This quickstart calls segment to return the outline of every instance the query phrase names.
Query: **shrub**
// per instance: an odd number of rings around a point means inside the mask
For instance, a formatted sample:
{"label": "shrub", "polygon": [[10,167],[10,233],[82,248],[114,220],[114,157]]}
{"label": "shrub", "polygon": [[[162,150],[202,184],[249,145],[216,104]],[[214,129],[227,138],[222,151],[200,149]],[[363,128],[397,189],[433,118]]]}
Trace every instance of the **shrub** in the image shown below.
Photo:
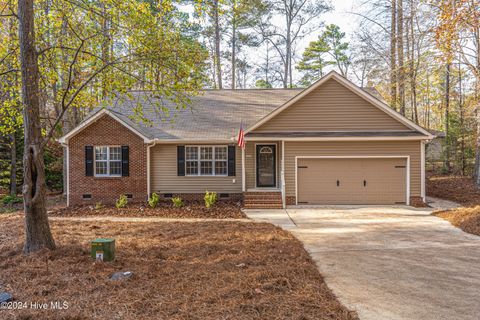
{"label": "shrub", "polygon": [[159,201],[159,197],[156,193],[152,193],[149,199],[148,200],[148,205],[152,208],[158,207],[157,206]]}
{"label": "shrub", "polygon": [[100,210],[106,207],[102,204],[101,200],[100,202],[95,203],[94,209],[96,210]]}
{"label": "shrub", "polygon": [[122,194],[118,200],[116,202],[116,208],[125,208],[127,206],[128,202],[127,196],[123,194]]}
{"label": "shrub", "polygon": [[215,205],[215,204],[217,200],[217,193],[215,192],[210,192],[206,191],[204,199],[205,200],[205,204],[206,208],[210,208]]}
{"label": "shrub", "polygon": [[172,200],[174,207],[178,208],[183,207],[184,204],[182,199],[179,197],[175,197],[173,198],[172,199]]}
{"label": "shrub", "polygon": [[5,205],[11,205],[21,203],[23,202],[23,200],[22,198],[15,195],[7,195],[2,199],[2,203]]}

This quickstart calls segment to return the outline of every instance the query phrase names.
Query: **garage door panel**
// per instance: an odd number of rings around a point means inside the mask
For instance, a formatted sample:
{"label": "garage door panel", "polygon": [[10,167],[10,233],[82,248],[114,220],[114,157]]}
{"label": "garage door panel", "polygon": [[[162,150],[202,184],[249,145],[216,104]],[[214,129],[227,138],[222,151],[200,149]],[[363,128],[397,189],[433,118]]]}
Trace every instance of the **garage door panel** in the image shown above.
{"label": "garage door panel", "polygon": [[387,204],[404,203],[406,196],[406,159],[386,158],[379,159],[339,158],[337,159],[299,159],[297,175],[298,183],[298,202],[312,204]]}

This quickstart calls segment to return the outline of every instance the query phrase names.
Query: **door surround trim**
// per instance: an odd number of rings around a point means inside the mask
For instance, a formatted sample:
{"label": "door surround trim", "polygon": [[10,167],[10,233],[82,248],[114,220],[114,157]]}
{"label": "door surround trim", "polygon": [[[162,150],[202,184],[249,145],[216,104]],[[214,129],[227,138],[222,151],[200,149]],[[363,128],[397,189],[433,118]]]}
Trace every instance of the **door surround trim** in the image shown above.
{"label": "door surround trim", "polygon": [[[274,142],[268,143],[270,142],[265,142],[267,143],[255,143],[254,152],[255,160],[254,158],[255,168],[255,188],[258,189],[267,189],[278,188],[277,170],[278,152],[278,143]],[[258,171],[257,146],[260,146],[258,145],[265,146],[275,146],[274,159],[274,184],[275,185],[266,187],[258,186]]]}

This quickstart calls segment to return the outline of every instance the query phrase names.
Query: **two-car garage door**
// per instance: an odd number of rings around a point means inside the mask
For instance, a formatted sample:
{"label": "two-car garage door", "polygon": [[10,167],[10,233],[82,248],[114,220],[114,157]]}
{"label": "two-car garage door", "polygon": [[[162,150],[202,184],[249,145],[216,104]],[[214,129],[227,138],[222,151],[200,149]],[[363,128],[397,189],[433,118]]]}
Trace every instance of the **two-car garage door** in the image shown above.
{"label": "two-car garage door", "polygon": [[297,163],[297,188],[298,204],[393,204],[406,203],[406,188],[407,158],[298,158]]}

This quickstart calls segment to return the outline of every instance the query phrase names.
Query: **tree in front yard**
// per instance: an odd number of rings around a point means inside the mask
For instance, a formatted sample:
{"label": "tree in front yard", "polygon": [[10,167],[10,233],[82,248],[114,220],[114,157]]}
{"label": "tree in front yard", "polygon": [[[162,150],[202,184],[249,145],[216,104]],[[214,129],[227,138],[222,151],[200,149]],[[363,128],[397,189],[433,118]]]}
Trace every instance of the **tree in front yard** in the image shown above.
{"label": "tree in front yard", "polygon": [[[46,179],[44,157],[46,147],[50,140],[62,132],[61,127],[73,117],[78,119],[81,107],[94,105],[115,93],[122,94],[133,88],[156,90],[156,94],[166,97],[181,107],[188,103],[188,96],[196,93],[203,83],[203,68],[206,55],[204,48],[194,39],[185,34],[185,18],[180,15],[171,1],[163,1],[159,4],[132,0],[115,1],[111,0],[86,2],[44,1],[29,0],[7,1],[1,0],[0,19],[11,21],[18,32],[9,35],[8,39],[0,44],[0,52],[5,52],[0,61],[0,76],[21,75],[21,106],[24,122],[24,181],[23,188],[26,240],[23,252],[28,253],[44,248],[55,249],[55,243],[50,231],[46,209]],[[142,119],[142,110],[133,106],[137,118]],[[16,52],[20,52],[20,60],[12,59]],[[159,113],[164,110],[162,105],[158,105]]]}

